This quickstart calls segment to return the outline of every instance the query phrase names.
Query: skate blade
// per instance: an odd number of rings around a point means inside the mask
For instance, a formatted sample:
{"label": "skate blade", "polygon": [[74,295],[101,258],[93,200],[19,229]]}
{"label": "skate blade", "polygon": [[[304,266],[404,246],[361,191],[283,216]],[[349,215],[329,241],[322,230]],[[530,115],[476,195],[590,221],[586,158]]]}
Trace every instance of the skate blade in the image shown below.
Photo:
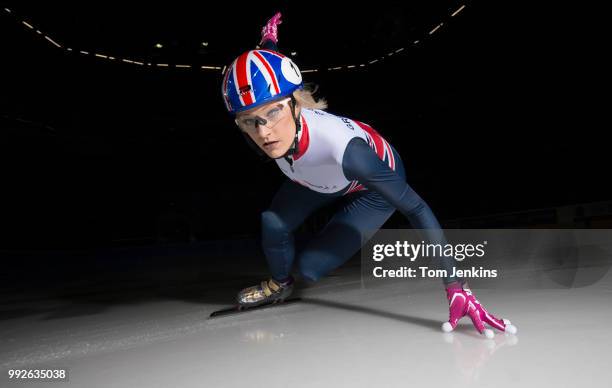
{"label": "skate blade", "polygon": [[261,310],[266,308],[270,308],[283,306],[297,302],[302,300],[298,297],[293,298],[288,298],[283,301],[279,301],[263,304],[258,306],[250,307],[245,307],[238,305],[228,308],[216,311],[210,314],[209,319],[224,316],[243,313],[249,312],[255,310]]}

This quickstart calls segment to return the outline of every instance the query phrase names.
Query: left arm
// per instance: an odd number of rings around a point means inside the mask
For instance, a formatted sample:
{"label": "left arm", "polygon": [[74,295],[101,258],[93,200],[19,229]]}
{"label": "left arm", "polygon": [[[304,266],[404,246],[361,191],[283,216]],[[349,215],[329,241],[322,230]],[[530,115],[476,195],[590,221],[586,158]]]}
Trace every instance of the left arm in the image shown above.
{"label": "left arm", "polygon": [[[446,244],[446,239],[434,214],[422,198],[406,183],[404,179],[379,158],[362,138],[354,138],[348,144],[343,157],[342,165],[345,176],[349,180],[357,180],[369,189],[377,191],[391,204],[409,219],[412,226],[421,230],[426,240],[431,243]],[[499,330],[515,334],[518,330],[509,320],[497,318],[486,310],[474,296],[464,279],[456,277],[444,277],[449,307],[449,320],[442,325],[442,329],[446,332],[453,331],[461,318],[468,315],[479,332],[489,338],[494,336],[493,331],[485,327],[485,323]],[[438,266],[450,273],[455,264],[455,258],[437,258],[440,262]]]}
{"label": "left arm", "polygon": [[[426,240],[430,243],[446,244],[446,239],[439,223],[429,206],[407,183],[404,178],[382,161],[362,138],[353,138],[348,144],[343,156],[342,165],[345,176],[349,181],[357,180],[369,189],[380,193],[383,198],[402,213],[409,221],[412,227],[420,230]],[[439,258],[439,266],[446,270],[448,274],[453,273],[454,258]],[[444,284],[460,281],[464,279],[449,276],[444,278]]]}

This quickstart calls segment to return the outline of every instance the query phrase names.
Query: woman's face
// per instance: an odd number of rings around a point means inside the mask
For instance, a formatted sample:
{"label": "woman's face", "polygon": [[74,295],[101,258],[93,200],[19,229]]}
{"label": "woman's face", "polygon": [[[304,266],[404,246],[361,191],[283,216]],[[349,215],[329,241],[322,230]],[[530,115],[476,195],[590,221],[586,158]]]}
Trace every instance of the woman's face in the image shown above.
{"label": "woman's face", "polygon": [[[289,96],[288,98],[268,103],[253,109],[240,112],[236,115],[236,122],[242,131],[244,131],[270,158],[278,158],[284,155],[292,144],[295,136],[296,129],[294,120],[291,113],[290,104],[291,104]],[[296,116],[299,111],[299,104],[296,110]]]}

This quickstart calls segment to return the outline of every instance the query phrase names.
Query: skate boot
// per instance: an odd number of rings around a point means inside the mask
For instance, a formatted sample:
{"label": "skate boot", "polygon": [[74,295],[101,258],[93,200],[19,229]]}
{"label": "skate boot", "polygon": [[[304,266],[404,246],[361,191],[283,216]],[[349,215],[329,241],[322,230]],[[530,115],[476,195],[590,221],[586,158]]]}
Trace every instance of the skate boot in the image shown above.
{"label": "skate boot", "polygon": [[281,283],[271,278],[268,280],[262,281],[260,284],[246,288],[240,291],[237,296],[237,301],[240,308],[248,308],[266,304],[283,302],[286,298],[290,296],[293,290],[294,286],[293,278],[290,277],[288,281]]}

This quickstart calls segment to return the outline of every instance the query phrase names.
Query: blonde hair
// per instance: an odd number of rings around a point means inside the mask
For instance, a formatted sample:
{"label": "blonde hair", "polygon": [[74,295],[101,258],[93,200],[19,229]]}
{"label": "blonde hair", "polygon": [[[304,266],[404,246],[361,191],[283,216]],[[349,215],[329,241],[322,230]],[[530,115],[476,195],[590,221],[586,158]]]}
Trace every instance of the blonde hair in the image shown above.
{"label": "blonde hair", "polygon": [[303,89],[299,89],[293,92],[293,95],[299,105],[304,108],[311,109],[326,110],[328,106],[326,99],[323,98],[315,99],[313,95],[315,94],[318,89],[318,85],[308,84],[304,84]]}

